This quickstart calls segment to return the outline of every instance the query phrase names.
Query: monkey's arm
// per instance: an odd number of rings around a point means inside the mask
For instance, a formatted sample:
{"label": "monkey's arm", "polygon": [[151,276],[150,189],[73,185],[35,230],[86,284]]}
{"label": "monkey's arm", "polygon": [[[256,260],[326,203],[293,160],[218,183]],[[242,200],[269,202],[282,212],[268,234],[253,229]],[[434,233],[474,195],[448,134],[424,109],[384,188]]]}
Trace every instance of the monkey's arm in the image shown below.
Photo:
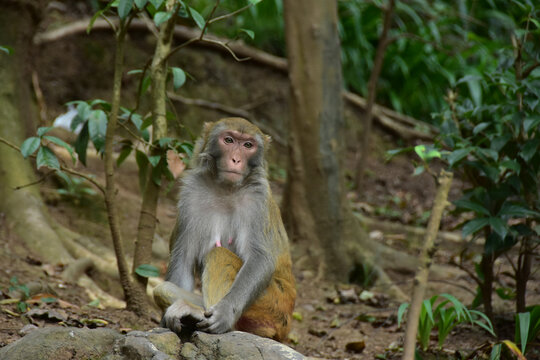
{"label": "monkey's arm", "polygon": [[275,268],[273,259],[259,252],[248,257],[238,273],[228,293],[216,304],[212,306],[205,311],[205,319],[198,323],[197,326],[202,331],[213,333],[222,333],[231,330],[244,311],[267,287],[271,278]]}

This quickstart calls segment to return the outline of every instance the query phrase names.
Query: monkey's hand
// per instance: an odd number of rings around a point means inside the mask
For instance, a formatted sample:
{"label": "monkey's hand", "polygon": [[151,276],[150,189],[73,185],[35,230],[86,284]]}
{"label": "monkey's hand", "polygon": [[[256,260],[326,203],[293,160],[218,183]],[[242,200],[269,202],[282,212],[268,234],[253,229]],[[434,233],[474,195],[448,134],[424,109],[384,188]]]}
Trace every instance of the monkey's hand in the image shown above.
{"label": "monkey's hand", "polygon": [[197,328],[202,331],[216,334],[223,333],[229,331],[234,327],[236,320],[235,310],[230,302],[223,299],[219,302],[205,311],[204,315],[206,318],[198,323],[197,324]]}
{"label": "monkey's hand", "polygon": [[196,324],[204,320],[204,315],[202,309],[195,307],[180,299],[176,301],[168,307],[161,321],[161,326],[168,328],[178,334],[182,331],[194,331],[196,328]]}

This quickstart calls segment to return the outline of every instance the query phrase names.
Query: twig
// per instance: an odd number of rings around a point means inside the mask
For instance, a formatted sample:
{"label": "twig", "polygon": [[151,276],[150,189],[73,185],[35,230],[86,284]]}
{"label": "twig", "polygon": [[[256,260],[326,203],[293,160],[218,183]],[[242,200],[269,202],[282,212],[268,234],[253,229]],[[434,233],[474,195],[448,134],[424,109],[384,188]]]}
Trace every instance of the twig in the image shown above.
{"label": "twig", "polygon": [[231,46],[226,43],[222,42],[218,40],[208,39],[204,38],[199,40],[201,41],[199,42],[212,44],[220,46],[227,50],[233,57],[236,61],[241,62],[246,61],[251,59],[249,57],[239,58],[235,53]]}
{"label": "twig", "polygon": [[208,24],[211,24],[218,21],[223,20],[227,18],[231,17],[248,9],[253,6],[251,3],[247,5],[230,13],[214,18],[208,21]]}
{"label": "twig", "polygon": [[39,179],[35,181],[31,182],[27,184],[14,187],[13,190],[17,191],[18,190],[35,185],[39,184],[45,181],[45,179],[53,173],[56,171],[49,171]]}

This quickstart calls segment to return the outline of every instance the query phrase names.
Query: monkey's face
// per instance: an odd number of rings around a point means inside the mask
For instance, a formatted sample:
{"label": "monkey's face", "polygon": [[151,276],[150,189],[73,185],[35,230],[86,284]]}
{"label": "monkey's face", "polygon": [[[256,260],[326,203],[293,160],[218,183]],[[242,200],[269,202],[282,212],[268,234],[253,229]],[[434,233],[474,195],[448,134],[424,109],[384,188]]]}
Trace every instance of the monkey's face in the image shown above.
{"label": "monkey's face", "polygon": [[220,156],[218,162],[218,176],[221,181],[233,184],[241,184],[250,171],[250,166],[252,166],[260,145],[253,136],[234,130],[225,130],[218,135],[218,144],[220,151]]}

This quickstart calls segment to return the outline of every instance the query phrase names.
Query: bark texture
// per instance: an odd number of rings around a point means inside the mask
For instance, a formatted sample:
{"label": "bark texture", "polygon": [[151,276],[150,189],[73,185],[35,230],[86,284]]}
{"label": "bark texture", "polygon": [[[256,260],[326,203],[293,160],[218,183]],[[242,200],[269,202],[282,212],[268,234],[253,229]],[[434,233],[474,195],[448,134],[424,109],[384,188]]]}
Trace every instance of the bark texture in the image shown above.
{"label": "bark texture", "polygon": [[344,124],[342,98],[342,79],[338,31],[337,2],[322,0],[285,0],[284,6],[287,46],[291,87],[291,118],[289,126],[289,151],[288,180],[285,192],[284,207],[285,220],[292,240],[313,242],[315,252],[324,254],[324,262],[327,267],[325,274],[337,278],[344,278],[350,267],[342,245],[344,220],[346,209],[341,163],[344,141]]}
{"label": "bark texture", "polygon": [[[0,45],[12,47],[14,52],[10,55],[1,52],[0,57],[0,132],[0,137],[7,139],[13,143],[20,145],[26,137],[35,133],[36,108],[33,103],[30,84],[31,41],[38,22],[37,16],[43,7],[45,1],[25,2],[8,1],[3,4],[0,13]],[[35,177],[30,161],[24,160],[19,152],[0,143],[0,212],[6,216],[6,228],[15,233],[26,245],[31,250],[40,255],[43,260],[49,262],[68,262],[71,258],[60,242],[57,234],[50,226],[50,219],[36,186],[26,187],[14,191],[15,187],[35,182]]]}

